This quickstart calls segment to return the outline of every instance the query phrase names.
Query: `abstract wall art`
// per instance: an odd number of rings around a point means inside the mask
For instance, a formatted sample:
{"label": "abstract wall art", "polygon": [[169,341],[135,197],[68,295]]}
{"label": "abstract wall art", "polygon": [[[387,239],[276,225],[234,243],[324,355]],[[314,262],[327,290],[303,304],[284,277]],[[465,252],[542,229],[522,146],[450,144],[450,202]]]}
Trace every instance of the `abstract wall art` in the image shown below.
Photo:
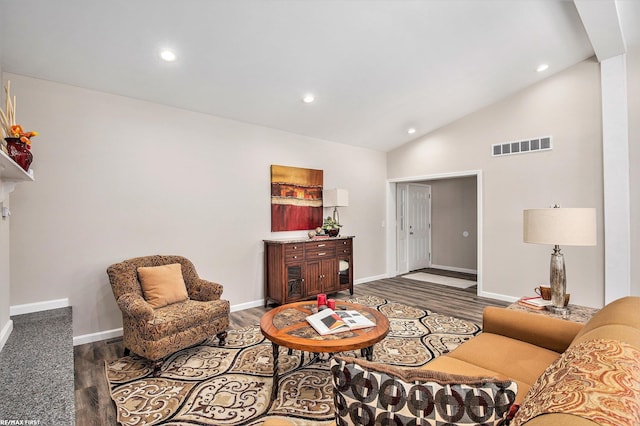
{"label": "abstract wall art", "polygon": [[301,230],[311,230],[322,225],[323,211],[322,193],[323,185],[323,170],[309,169],[276,165],[271,165],[271,232]]}

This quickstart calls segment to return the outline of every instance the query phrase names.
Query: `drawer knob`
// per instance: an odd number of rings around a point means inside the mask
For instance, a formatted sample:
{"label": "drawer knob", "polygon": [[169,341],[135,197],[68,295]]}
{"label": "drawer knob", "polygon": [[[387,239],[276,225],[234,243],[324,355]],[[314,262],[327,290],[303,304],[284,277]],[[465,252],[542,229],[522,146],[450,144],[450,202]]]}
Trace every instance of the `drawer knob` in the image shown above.
{"label": "drawer knob", "polygon": [[322,256],[326,255],[326,252],[322,252],[317,254],[319,255],[317,256]]}
{"label": "drawer knob", "polygon": [[293,256],[293,259],[297,259],[297,256]]}
{"label": "drawer knob", "polygon": [[316,246],[320,248],[321,247],[325,247],[326,244],[319,244]]}

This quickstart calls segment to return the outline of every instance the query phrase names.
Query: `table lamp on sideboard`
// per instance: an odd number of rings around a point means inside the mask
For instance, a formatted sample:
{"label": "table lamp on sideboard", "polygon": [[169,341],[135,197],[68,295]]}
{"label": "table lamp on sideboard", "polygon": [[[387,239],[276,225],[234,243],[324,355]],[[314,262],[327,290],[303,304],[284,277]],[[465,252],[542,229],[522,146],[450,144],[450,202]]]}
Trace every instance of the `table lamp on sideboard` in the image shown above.
{"label": "table lamp on sideboard", "polygon": [[594,208],[561,208],[557,205],[553,208],[539,209],[528,209],[523,211],[524,232],[523,239],[525,243],[542,244],[550,244],[555,246],[551,256],[550,273],[551,300],[553,304],[549,308],[552,312],[563,313],[567,310],[564,305],[566,291],[566,272],[563,254],[560,251],[560,245],[587,246],[596,246],[596,212]]}
{"label": "table lamp on sideboard", "polygon": [[346,207],[349,205],[348,198],[348,191],[345,189],[341,189],[337,188],[335,189],[328,189],[323,191],[323,207],[327,208],[330,207],[334,207],[333,215],[333,219],[339,224],[339,218],[338,207]]}

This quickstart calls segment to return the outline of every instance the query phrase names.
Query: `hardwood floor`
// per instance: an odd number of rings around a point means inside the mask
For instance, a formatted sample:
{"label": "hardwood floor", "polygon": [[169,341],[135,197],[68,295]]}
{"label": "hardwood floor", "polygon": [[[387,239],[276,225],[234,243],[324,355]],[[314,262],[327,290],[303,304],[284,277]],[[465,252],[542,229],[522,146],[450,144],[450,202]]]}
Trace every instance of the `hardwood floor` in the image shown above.
{"label": "hardwood floor", "polygon": [[[478,297],[472,291],[396,277],[389,279],[383,279],[355,286],[353,297],[372,295],[440,313],[481,323],[482,311],[486,306],[508,306],[506,302]],[[121,337],[74,347],[75,373],[75,390],[76,426],[93,425],[117,425],[115,407],[111,399],[104,372],[104,363],[122,357],[123,347]],[[258,324],[266,309],[261,306],[242,311],[233,312],[230,317],[230,328],[236,328]],[[347,299],[351,297],[348,292],[341,292],[331,296],[338,299]],[[435,273],[439,272],[430,270],[424,272]],[[465,276],[454,275],[460,279]]]}

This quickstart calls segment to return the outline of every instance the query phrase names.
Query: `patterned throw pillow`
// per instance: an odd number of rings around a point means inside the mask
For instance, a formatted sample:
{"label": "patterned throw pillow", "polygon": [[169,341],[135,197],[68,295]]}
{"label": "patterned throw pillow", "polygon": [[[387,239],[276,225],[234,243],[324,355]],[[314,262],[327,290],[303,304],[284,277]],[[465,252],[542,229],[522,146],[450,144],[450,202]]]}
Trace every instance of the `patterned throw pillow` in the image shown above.
{"label": "patterned throw pillow", "polygon": [[500,420],[514,402],[517,391],[517,383],[510,381],[501,381],[491,378],[486,378],[451,375],[433,371],[393,367],[348,357],[335,357],[331,362],[337,425],[474,425],[494,425]]}
{"label": "patterned throw pillow", "polygon": [[551,364],[530,389],[514,419],[513,425],[521,425],[538,416],[549,413],[559,413],[570,414],[591,420],[602,426],[640,426],[640,350],[624,342],[607,339],[596,339],[587,341],[570,347],[555,362]]}

